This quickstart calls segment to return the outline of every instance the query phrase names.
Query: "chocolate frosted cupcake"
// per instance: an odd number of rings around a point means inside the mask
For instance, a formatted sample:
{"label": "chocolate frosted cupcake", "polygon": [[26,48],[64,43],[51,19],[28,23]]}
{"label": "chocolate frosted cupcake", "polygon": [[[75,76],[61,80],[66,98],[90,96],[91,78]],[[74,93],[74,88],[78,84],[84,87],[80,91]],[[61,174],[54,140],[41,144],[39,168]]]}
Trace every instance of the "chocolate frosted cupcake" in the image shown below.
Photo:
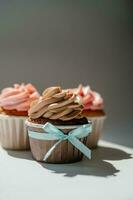
{"label": "chocolate frosted cupcake", "polygon": [[[29,118],[26,122],[28,127],[30,143],[32,153],[34,158],[39,161],[44,161],[50,163],[66,163],[75,162],[81,160],[83,156],[82,152],[78,150],[72,142],[71,138],[68,139],[68,136],[70,136],[70,130],[72,134],[76,134],[71,131],[81,128],[80,129],[77,134],[77,139],[76,139],[74,135],[74,139],[82,142],[79,146],[85,144],[86,140],[86,136],[90,133],[91,126],[88,122],[86,118],[81,116],[81,111],[82,113],[83,106],[77,103],[77,99],[75,94],[69,93],[67,91],[63,91],[60,87],[50,87],[45,90],[39,100],[35,100],[31,105],[29,112]],[[48,138],[53,136],[53,140]],[[86,149],[86,147],[82,147]]]}

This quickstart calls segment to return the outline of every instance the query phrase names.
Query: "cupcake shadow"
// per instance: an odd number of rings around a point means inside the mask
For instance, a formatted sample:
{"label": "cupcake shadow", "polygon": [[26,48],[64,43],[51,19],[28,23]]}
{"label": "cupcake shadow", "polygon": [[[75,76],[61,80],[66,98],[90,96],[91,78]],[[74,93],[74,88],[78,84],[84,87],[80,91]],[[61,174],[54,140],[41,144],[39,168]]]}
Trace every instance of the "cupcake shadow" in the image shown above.
{"label": "cupcake shadow", "polygon": [[[44,168],[51,171],[52,172],[58,174],[62,174],[66,177],[73,177],[79,175],[97,176],[99,177],[116,176],[119,171],[120,173],[120,170],[116,169],[113,165],[107,161],[118,161],[132,158],[131,155],[131,154],[126,153],[126,152],[119,149],[106,147],[97,147],[99,148],[93,150],[92,153],[92,158],[93,159],[89,160],[85,158],[82,161],[70,164],[49,164],[41,162],[38,162],[38,164],[42,166]],[[6,150],[8,154],[9,155],[16,158],[24,159],[29,160],[34,160],[30,151],[18,151]]]}
{"label": "cupcake shadow", "polygon": [[21,159],[29,160],[33,160],[32,154],[31,151],[27,151],[19,150],[21,151],[15,150],[9,150],[5,149],[5,150],[8,154],[9,156]]}
{"label": "cupcake shadow", "polygon": [[[98,148],[92,151],[92,158],[93,159],[89,160],[85,158],[81,161],[76,163],[70,164],[53,164],[39,163],[41,166],[53,172],[53,173],[62,174],[67,177],[73,177],[77,175],[100,176],[98,177],[116,176],[119,171],[120,173],[120,170],[116,169],[112,164],[108,162],[109,161],[117,161],[125,159],[129,159],[132,158],[131,155],[121,150],[113,148],[103,147],[98,147]],[[109,160],[107,161],[104,160]]]}

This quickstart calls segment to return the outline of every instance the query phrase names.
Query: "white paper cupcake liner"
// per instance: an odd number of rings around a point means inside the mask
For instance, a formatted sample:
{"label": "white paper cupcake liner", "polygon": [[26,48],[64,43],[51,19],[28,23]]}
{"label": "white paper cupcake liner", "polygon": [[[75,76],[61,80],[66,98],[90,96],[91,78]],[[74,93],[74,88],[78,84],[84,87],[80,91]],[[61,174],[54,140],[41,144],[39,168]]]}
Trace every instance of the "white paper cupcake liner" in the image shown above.
{"label": "white paper cupcake liner", "polygon": [[103,128],[103,125],[106,118],[106,116],[101,116],[97,117],[87,117],[88,120],[92,122],[92,133],[87,137],[87,141],[86,143],[87,147],[92,148],[96,148],[98,144],[98,142],[101,136]]}
{"label": "white paper cupcake liner", "polygon": [[27,117],[11,116],[2,114],[0,114],[0,142],[2,147],[7,149],[16,150],[24,150],[29,149],[29,140],[28,135],[25,124],[25,119],[26,121]]}

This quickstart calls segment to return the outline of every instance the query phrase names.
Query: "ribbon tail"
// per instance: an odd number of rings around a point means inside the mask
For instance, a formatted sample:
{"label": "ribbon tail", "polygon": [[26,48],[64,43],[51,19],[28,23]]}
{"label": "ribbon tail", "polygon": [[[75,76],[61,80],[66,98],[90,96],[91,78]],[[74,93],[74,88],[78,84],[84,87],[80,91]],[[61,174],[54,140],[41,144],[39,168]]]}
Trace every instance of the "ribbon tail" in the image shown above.
{"label": "ribbon tail", "polygon": [[50,155],[51,155],[54,150],[58,145],[58,143],[59,145],[62,140],[59,140],[58,142],[53,145],[45,155],[43,160],[46,161]]}
{"label": "ribbon tail", "polygon": [[72,136],[71,137],[70,136],[68,140],[78,149],[88,158],[91,159],[91,150],[85,146],[82,142],[78,141],[80,140],[76,138],[77,137]]}

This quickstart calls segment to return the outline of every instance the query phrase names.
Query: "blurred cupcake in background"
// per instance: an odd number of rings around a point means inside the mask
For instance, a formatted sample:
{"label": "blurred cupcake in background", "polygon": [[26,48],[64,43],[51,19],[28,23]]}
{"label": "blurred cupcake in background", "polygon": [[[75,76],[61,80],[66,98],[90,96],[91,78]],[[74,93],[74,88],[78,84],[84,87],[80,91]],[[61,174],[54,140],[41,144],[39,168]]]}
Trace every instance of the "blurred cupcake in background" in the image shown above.
{"label": "blurred cupcake in background", "polygon": [[15,150],[28,149],[29,147],[29,143],[27,133],[25,126],[25,119],[26,121],[28,115],[28,111],[30,107],[30,103],[34,100],[38,98],[39,98],[39,94],[35,87],[31,84],[27,84],[14,84],[14,86],[13,87],[9,87],[2,90],[0,96],[0,142],[2,146],[3,147],[7,149],[17,149]]}
{"label": "blurred cupcake in background", "polygon": [[72,91],[76,94],[77,94],[79,98],[78,101],[82,104],[84,108],[82,112],[82,116],[87,117],[87,119],[92,121],[92,134],[88,136],[87,145],[88,147],[93,148],[97,147],[98,142],[100,138],[102,132],[103,126],[104,121],[106,117],[106,115],[104,111],[104,103],[103,99],[100,94],[94,91],[88,86],[79,85],[79,87],[74,89],[70,89],[70,91]]}

